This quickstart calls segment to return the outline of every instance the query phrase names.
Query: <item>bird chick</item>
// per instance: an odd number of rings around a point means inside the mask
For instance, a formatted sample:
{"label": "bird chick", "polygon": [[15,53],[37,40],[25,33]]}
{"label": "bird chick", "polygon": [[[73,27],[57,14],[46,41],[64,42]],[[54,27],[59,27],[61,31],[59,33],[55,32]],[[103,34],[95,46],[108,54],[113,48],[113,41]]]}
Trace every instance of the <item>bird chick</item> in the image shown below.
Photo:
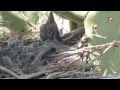
{"label": "bird chick", "polygon": [[54,19],[53,12],[50,12],[48,19],[48,21],[40,27],[40,38],[43,43],[45,40],[57,40],[61,42],[62,42],[61,36],[60,36],[57,25]]}

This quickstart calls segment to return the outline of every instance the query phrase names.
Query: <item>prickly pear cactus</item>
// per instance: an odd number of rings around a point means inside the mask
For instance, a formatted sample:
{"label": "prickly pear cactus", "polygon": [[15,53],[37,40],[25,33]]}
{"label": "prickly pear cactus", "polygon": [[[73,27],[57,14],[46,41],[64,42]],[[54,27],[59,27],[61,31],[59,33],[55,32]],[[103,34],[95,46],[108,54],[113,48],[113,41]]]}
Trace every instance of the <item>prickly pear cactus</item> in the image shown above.
{"label": "prickly pear cactus", "polygon": [[[120,38],[120,12],[118,11],[90,11],[86,18],[84,22],[85,28],[85,32],[87,36],[87,38],[92,45],[95,45],[107,43]],[[103,64],[102,72],[103,73],[101,74],[106,73],[107,76],[109,74],[120,73],[120,46],[116,47],[113,47],[102,56],[100,62],[101,60],[101,64]],[[105,38],[103,38],[92,35],[93,34],[97,34],[103,37],[107,37]]]}
{"label": "prickly pear cactus", "polygon": [[38,16],[38,11],[26,11],[26,13],[28,17],[31,21],[32,22],[35,24],[37,24],[38,20],[39,20],[39,16],[42,17],[40,15],[43,15],[41,12],[39,12],[40,16],[39,14]]}
{"label": "prickly pear cactus", "polygon": [[78,23],[72,22],[74,21],[70,21],[69,20],[70,28],[71,31],[81,27],[84,27],[84,20],[88,13],[88,11],[70,11],[71,14],[75,17],[79,19]]}
{"label": "prickly pear cactus", "polygon": [[9,23],[5,25],[5,26],[11,30],[15,31],[24,30],[22,29],[27,29],[27,25],[24,20],[21,14],[17,11],[2,11],[0,14],[0,20],[2,21],[6,21]]}
{"label": "prickly pear cactus", "polygon": [[[3,25],[0,24],[0,27],[4,27],[8,28],[8,30],[16,31],[25,30],[26,30],[31,27],[27,21],[26,23],[26,18],[19,12],[21,11],[1,11],[0,14],[0,21],[2,21],[7,22]],[[39,15],[37,11],[24,11],[24,13],[27,18],[27,20],[28,18],[30,22],[36,25],[40,17],[41,18],[43,14],[42,12],[39,12]]]}
{"label": "prickly pear cactus", "polygon": [[71,13],[77,17],[82,18],[80,19],[84,19],[86,16],[88,12],[89,11],[70,11]]}

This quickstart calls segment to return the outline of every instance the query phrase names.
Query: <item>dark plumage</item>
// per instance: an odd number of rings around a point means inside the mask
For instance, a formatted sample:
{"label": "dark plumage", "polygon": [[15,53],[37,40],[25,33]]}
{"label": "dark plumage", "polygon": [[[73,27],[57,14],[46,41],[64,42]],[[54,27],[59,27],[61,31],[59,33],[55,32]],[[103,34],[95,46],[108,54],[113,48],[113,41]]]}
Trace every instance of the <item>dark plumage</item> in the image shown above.
{"label": "dark plumage", "polygon": [[40,38],[43,43],[45,40],[57,40],[61,42],[62,42],[62,40],[59,33],[57,25],[54,19],[53,14],[51,11],[48,18],[48,21],[40,27]]}

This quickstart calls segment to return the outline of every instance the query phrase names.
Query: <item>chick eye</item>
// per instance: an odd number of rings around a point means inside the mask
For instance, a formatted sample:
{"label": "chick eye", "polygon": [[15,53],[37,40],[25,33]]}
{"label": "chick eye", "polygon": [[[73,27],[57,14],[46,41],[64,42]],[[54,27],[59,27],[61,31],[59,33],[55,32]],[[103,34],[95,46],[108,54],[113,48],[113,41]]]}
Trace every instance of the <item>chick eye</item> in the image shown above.
{"label": "chick eye", "polygon": [[54,52],[56,52],[56,48],[54,48],[50,49]]}
{"label": "chick eye", "polygon": [[29,58],[32,60],[35,58],[33,55]]}

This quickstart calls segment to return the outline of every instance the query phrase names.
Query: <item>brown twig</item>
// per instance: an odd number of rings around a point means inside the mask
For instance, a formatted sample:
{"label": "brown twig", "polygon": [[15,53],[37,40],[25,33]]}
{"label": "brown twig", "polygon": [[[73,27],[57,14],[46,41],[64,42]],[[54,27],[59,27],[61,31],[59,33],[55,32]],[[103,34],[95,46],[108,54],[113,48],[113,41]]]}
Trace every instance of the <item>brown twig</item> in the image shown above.
{"label": "brown twig", "polygon": [[1,70],[11,75],[17,79],[23,79],[23,78],[11,71],[1,66],[0,65],[0,70]]}
{"label": "brown twig", "polygon": [[88,77],[89,80],[89,78],[96,79],[120,79],[120,74],[116,75],[112,75],[108,76],[100,76]]}

